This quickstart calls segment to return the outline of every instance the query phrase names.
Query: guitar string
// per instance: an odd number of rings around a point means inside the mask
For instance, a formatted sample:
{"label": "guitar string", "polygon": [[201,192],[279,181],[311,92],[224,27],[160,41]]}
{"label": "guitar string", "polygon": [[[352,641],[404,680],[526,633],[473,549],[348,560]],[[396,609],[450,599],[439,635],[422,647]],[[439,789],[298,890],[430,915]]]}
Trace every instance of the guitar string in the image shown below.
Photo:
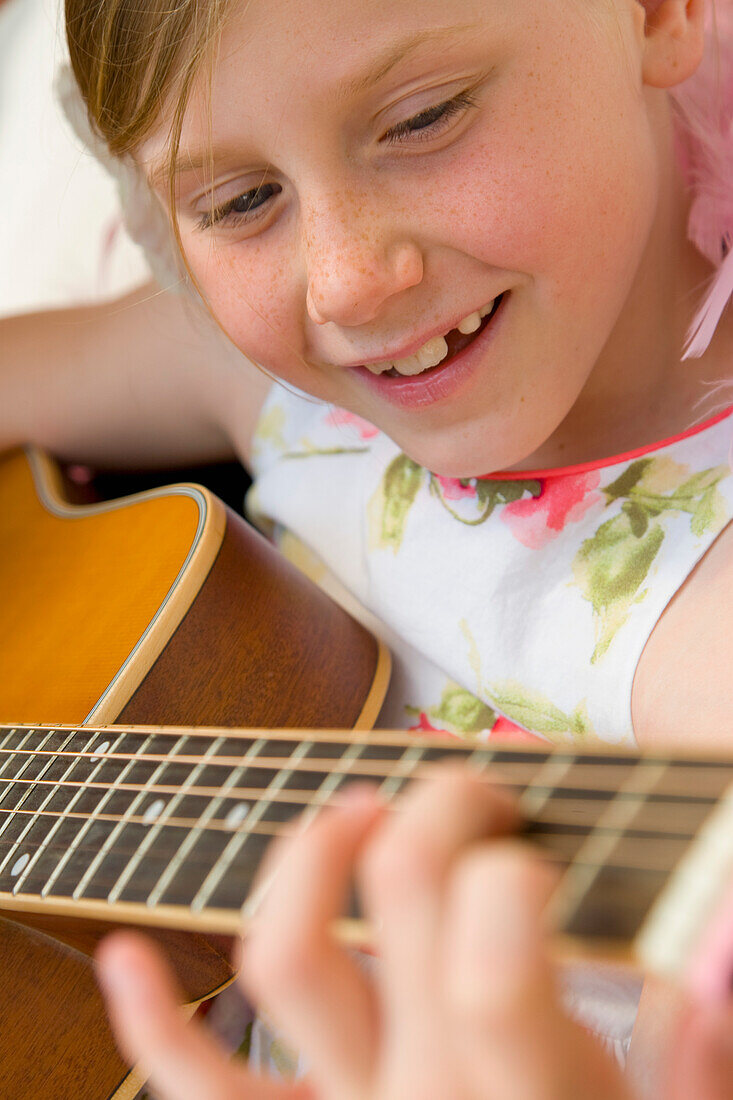
{"label": "guitar string", "polygon": [[[93,749],[84,752],[48,749],[0,748],[0,755],[43,758],[56,757],[63,760],[112,761],[198,765],[233,768],[238,767],[244,762],[242,757],[179,755],[144,753],[99,752]],[[509,782],[524,787],[530,787],[532,777],[539,769],[533,764],[524,765],[525,775],[515,776],[515,770],[523,771],[523,764],[505,763],[491,754],[491,749],[447,749],[441,761],[457,754],[471,766],[479,765],[498,784]],[[427,759],[417,763],[400,759],[383,761],[357,758],[349,762],[348,774],[376,780],[405,775],[426,775],[436,761]],[[677,767],[662,781],[673,786],[664,792],[668,797],[696,801],[698,796],[687,794],[692,783],[698,790],[705,780],[715,785],[711,796],[717,799],[723,794],[730,776],[717,765],[711,765],[709,769],[693,768],[686,784]],[[339,758],[302,757],[294,762],[288,756],[259,757],[247,767],[253,770],[280,770],[286,766],[288,770],[332,774],[338,773]],[[627,774],[631,767],[655,764],[653,758],[642,758],[632,766],[607,763],[603,757],[598,764],[571,764],[572,770],[592,770],[594,783],[563,784],[563,788],[581,791],[618,791],[618,779],[608,775],[609,770],[616,768]],[[424,753],[436,752],[434,748],[414,744],[405,748],[422,749]],[[528,780],[525,773],[530,767],[534,769]],[[554,759],[561,759],[564,754],[552,754]]]}
{"label": "guitar string", "polygon": [[[92,790],[190,796],[211,799],[224,796],[228,801],[245,801],[258,800],[268,789],[267,785],[256,787],[230,787],[226,782],[223,786],[153,783],[103,782],[99,779],[56,779],[44,777],[0,776],[0,784],[26,786],[44,786],[62,789]],[[518,795],[526,791],[550,796],[550,808],[567,804],[590,811],[600,803],[605,803],[618,796],[615,791],[582,786],[576,787],[564,781],[556,786],[531,782],[524,784],[512,781],[507,777],[500,777],[502,786],[514,789]],[[639,802],[651,810],[659,809],[659,816],[666,819],[671,806],[680,811],[690,810],[694,807],[712,807],[719,800],[717,795],[674,795],[664,791],[652,792],[627,791],[620,794],[623,801]],[[271,792],[268,802],[301,802],[306,806],[318,789],[291,787]],[[353,775],[349,770],[332,768],[308,771],[312,775],[347,779]],[[422,773],[424,769],[417,765],[410,774]],[[263,771],[278,771],[270,766],[262,766]],[[246,770],[256,770],[255,766],[247,763]],[[357,777],[363,780],[384,776]],[[581,798],[565,796],[581,793]],[[6,796],[0,789],[0,802]],[[294,765],[289,771],[298,772],[298,768]],[[385,778],[394,777],[390,772]]]}
{"label": "guitar string", "polygon": [[[585,860],[577,863],[573,853],[567,853],[539,846],[535,848],[535,855],[545,863],[551,864],[563,870],[571,866],[601,871],[614,871],[623,872],[625,876],[630,872],[645,875],[656,875],[665,878],[673,870],[677,860],[663,862],[651,865],[635,863],[629,860],[617,862],[610,859],[601,863]],[[249,835],[256,835],[268,839],[268,843],[277,837],[291,835],[296,831],[280,825],[267,832],[264,828],[253,830]],[[90,884],[97,889],[101,887],[112,889],[118,882],[119,875],[95,874]],[[188,857],[182,867],[201,866],[207,873],[211,868],[211,859],[192,859]],[[263,853],[253,860],[250,853],[249,865],[246,869],[248,881],[252,881],[260,864]],[[43,848],[43,844],[24,843],[21,851],[25,853],[34,849]],[[46,846],[47,851],[67,852],[67,848],[59,843]],[[97,855],[98,849],[79,848],[75,851],[90,851]],[[12,848],[12,842],[5,842],[0,845],[0,850],[5,847]],[[136,850],[124,854],[136,855]],[[22,895],[26,892],[22,889],[18,892]],[[35,894],[40,892],[36,890],[29,893]],[[239,867],[239,874],[244,869]],[[14,896],[8,891],[8,896]],[[84,900],[83,894],[79,900]],[[248,853],[244,850],[245,857]]]}
{"label": "guitar string", "polygon": [[[208,766],[223,767],[240,766],[242,762],[241,756],[231,759],[224,757],[194,757],[153,754],[144,754],[96,753],[93,748],[89,751],[72,753],[62,750],[55,751],[51,750],[39,751],[8,748],[0,750],[3,755],[70,757],[86,759],[98,765],[103,759],[141,762],[152,761],[173,764],[185,764],[202,763]],[[459,755],[465,757],[476,756],[486,765],[494,764],[494,767],[516,767],[516,760],[509,765],[502,761],[500,754],[490,748],[461,745],[455,745],[451,743],[442,747],[442,756]],[[288,764],[291,770],[318,771],[327,775],[335,772],[334,763],[341,763],[330,758],[319,760],[315,758],[303,762],[306,766],[300,769],[294,768],[287,757],[278,757],[271,759],[259,758],[255,767],[260,770],[278,770]],[[648,865],[649,860],[633,865],[633,860],[627,859],[620,863],[610,859],[595,865],[600,869],[624,871],[632,870],[649,874],[666,874],[672,869],[682,853],[678,852],[673,860],[666,859],[662,864]],[[15,811],[0,808],[3,814],[23,813],[32,817],[45,816],[68,818],[72,817],[95,821],[103,820],[122,821],[126,824],[153,826],[157,824],[156,818],[146,822],[144,818],[121,818],[111,815],[64,813],[54,814],[47,811]],[[627,773],[630,768],[639,764],[652,763],[651,758],[634,758],[631,764],[626,761],[607,755],[598,758],[593,764],[583,763],[576,763],[579,755],[586,762],[590,754],[578,754],[566,751],[555,754],[557,756],[568,755],[577,768],[616,767]],[[234,829],[230,827],[223,830],[213,823],[209,823],[219,832],[255,834],[271,837],[293,831],[280,825],[268,828],[265,822],[261,827]],[[378,768],[378,761],[363,761],[370,770],[370,778],[386,778],[395,777],[400,770],[400,761],[393,761],[382,765],[383,770]],[[649,847],[649,842],[658,846],[660,842],[660,837],[650,837],[630,836],[628,830],[616,830],[618,842],[639,847]],[[574,861],[572,852],[563,853],[539,847],[537,853],[541,859],[566,867]],[[167,825],[189,829],[193,828],[202,833],[211,832],[209,826],[198,826],[198,819],[175,819],[171,818],[162,823],[164,829]],[[428,752],[436,750],[437,746],[432,742],[427,745],[421,745],[418,739],[408,739],[393,747],[404,749],[424,747],[424,751]],[[45,847],[47,851],[55,850],[66,851],[67,847],[63,845],[48,845],[22,842],[19,851]],[[317,800],[317,791],[293,791],[289,793],[305,796],[309,805],[319,808],[324,802]],[[410,764],[408,774],[397,778],[413,778],[426,770],[425,765],[421,767]],[[551,835],[557,839],[556,831],[543,830],[540,823],[534,825],[534,836]],[[229,798],[233,796],[243,798],[242,794],[226,788],[216,789],[216,795],[224,794]],[[573,837],[583,836],[583,828],[574,823],[567,823],[567,827],[575,830]],[[133,856],[137,854],[137,849],[123,851],[115,847],[114,855]],[[550,754],[548,750],[537,751],[537,762],[541,765]],[[348,749],[354,742],[344,742],[343,736],[337,735],[336,744]],[[189,855],[185,864],[204,863],[210,867],[210,859],[191,860]],[[698,782],[701,774],[700,764],[689,770]],[[339,773],[345,778],[353,777],[359,770],[352,767],[348,771]],[[109,882],[96,876],[93,881],[96,887],[107,886]],[[531,759],[523,762],[525,771],[529,768],[536,770],[535,760]],[[525,756],[524,751],[508,748],[508,753],[512,756]],[[10,777],[0,776],[1,781],[11,785],[21,780],[14,780]],[[280,740],[297,742],[298,738],[291,735],[281,736]],[[241,740],[246,740],[253,744],[252,732],[241,735]],[[309,731],[308,741],[317,746],[319,738],[312,736]],[[7,845],[9,851],[13,848],[13,841],[0,844],[0,850]],[[681,839],[691,840],[695,833],[683,833]],[[692,802],[700,804],[703,800],[688,797],[684,803]],[[197,788],[187,788],[186,795],[196,795]],[[521,789],[526,789],[531,783],[513,783]],[[80,846],[76,850],[82,853],[90,850],[87,846]],[[597,789],[597,784],[590,788],[582,785],[577,789],[582,790]],[[81,729],[78,734],[88,735],[92,730]],[[657,803],[661,801],[671,803],[671,799],[657,797]],[[258,790],[253,797],[261,797],[266,792]],[[500,781],[508,786],[508,777],[502,776]],[[125,785],[113,786],[109,789],[118,790],[123,789]],[[373,743],[367,741],[365,745],[366,749],[373,747]],[[67,785],[78,786],[56,781],[56,786]],[[642,796],[640,802],[649,804],[648,799]],[[111,732],[119,736],[121,730],[115,729]],[[119,880],[115,878],[109,881],[112,886]],[[720,772],[716,769],[716,777],[720,780]],[[677,767],[674,771],[679,775],[681,768]],[[264,740],[276,740],[266,735]],[[147,788],[153,794],[155,788]],[[176,736],[173,732],[165,736]],[[277,800],[268,798],[269,803]],[[499,775],[494,775],[494,779],[499,779]],[[175,793],[179,793],[179,788],[175,788]],[[79,786],[87,786],[90,784],[79,784]],[[711,763],[710,769],[716,768]],[[98,853],[98,846],[93,851]],[[717,789],[716,794],[722,793]],[[378,775],[374,774],[376,768]]]}
{"label": "guitar string", "polygon": [[[592,866],[634,870],[651,873],[672,869],[694,836],[636,835],[634,830],[609,828],[603,829],[569,826],[573,831],[565,834],[542,828],[543,822],[532,821],[526,834],[530,841],[541,841],[541,837],[552,837],[556,840],[580,841],[593,832],[614,837],[618,844],[624,843],[628,848],[659,850],[664,843],[678,847],[672,859],[667,858],[662,864],[645,862],[643,856],[634,861],[630,856],[619,862],[607,861],[603,864],[589,864]],[[283,831],[283,823],[259,821],[254,827],[247,828],[244,823],[235,827],[210,822],[202,826],[198,826],[199,819],[168,818],[162,823],[162,827],[217,834],[279,836]],[[147,821],[141,816],[124,817],[111,814],[89,814],[78,811],[65,812],[23,810],[11,810],[0,808],[0,813],[9,816],[17,815],[79,821],[103,822],[149,828],[157,824],[155,819]],[[19,855],[31,849],[68,850],[65,844],[45,844],[43,840],[35,842],[28,838],[20,841],[0,838],[0,849],[9,851],[17,845]],[[110,854],[133,857],[139,848],[122,848],[115,846]],[[99,852],[99,846],[81,845],[75,847],[75,852]],[[199,860],[187,857],[186,864],[205,863],[210,866],[210,853]],[[557,858],[566,862],[573,862],[573,854],[554,853]],[[551,850],[537,843],[538,850],[544,855]],[[325,801],[311,803],[317,810],[326,805]]]}
{"label": "guitar string", "polygon": [[[91,734],[118,737],[123,734],[145,739],[151,736],[210,741],[223,737],[231,741],[280,741],[341,746],[345,750],[354,747],[366,750],[383,747],[406,750],[418,747],[428,752],[437,751],[465,756],[482,753],[498,764],[503,764],[506,757],[527,757],[524,761],[508,760],[509,764],[519,763],[529,767],[541,763],[551,753],[555,759],[566,757],[581,767],[666,767],[676,773],[687,769],[693,778],[708,770],[717,773],[722,769],[733,772],[733,758],[722,755],[664,756],[636,753],[620,747],[618,751],[608,746],[597,752],[592,749],[577,751],[568,746],[499,743],[495,745],[471,744],[447,734],[429,738],[394,730],[355,731],[352,737],[349,731],[310,729],[257,729],[177,727],[141,727],[118,725],[108,727],[44,726],[0,726],[0,737],[12,733],[75,733],[87,737]],[[0,754],[34,750],[0,749]],[[202,762],[203,757],[190,756],[194,763]]]}
{"label": "guitar string", "polygon": [[[109,753],[101,754],[92,750],[81,753],[74,753],[67,750],[29,750],[8,748],[0,751],[7,755],[65,757],[74,757],[78,759],[86,759],[97,764],[104,759],[122,759],[130,761],[142,762],[153,759],[157,762],[178,763],[192,763],[197,761],[205,763],[209,766],[225,767],[233,762],[236,767],[242,763],[240,756],[231,761],[225,757],[213,757],[209,756],[204,759],[194,757],[162,755],[158,754],[129,754]],[[95,821],[123,821],[129,824],[135,824],[149,826],[156,824],[156,818],[146,821],[144,817],[122,818],[112,815],[88,814],[84,815],[77,812],[67,812],[55,813],[47,811],[38,811],[2,809],[3,814],[22,813],[31,817],[48,816],[59,818],[71,818]],[[293,803],[300,796],[304,797],[306,805],[317,806],[324,804],[315,795],[315,791],[294,791],[281,793],[286,797],[266,799],[270,802],[279,801]],[[32,786],[34,782],[54,786],[65,786],[80,787],[91,786],[91,783],[78,783],[48,780],[32,780],[14,779],[10,777],[0,777],[2,781],[9,785],[16,783],[26,783]],[[302,760],[306,767],[299,770],[318,771],[319,773],[332,774],[335,772],[333,759],[319,760],[312,758],[308,761]],[[242,799],[246,798],[260,800],[265,790],[256,790],[252,793],[239,792],[230,788],[213,789],[215,796],[225,794],[227,798]],[[654,837],[634,835],[641,830],[616,830],[619,841],[623,841],[627,844],[634,843],[641,847]],[[385,778],[392,777],[400,770],[398,761],[393,761],[375,776],[374,772],[375,762],[364,761],[365,765],[371,769],[371,778]],[[288,762],[288,758],[278,757],[271,760],[259,757],[255,766],[260,770],[278,770]],[[199,819],[175,819],[171,818],[160,824],[189,829],[197,827]],[[576,836],[583,835],[583,827],[576,822],[558,822],[554,824],[573,830],[572,835]],[[455,746],[451,744],[445,751],[445,755],[450,755],[460,748],[464,756],[472,756],[476,751],[473,747]],[[534,836],[549,835],[557,836],[557,828],[549,831],[541,827],[548,822],[534,824]],[[128,786],[124,784],[113,785],[95,784],[96,788],[112,790],[121,790]],[[211,822],[211,827],[199,827],[199,831],[228,831],[232,832],[236,830],[222,830],[221,826]],[[603,866],[612,867],[627,868],[629,863],[628,859],[622,863],[612,863],[608,860]],[[200,790],[195,787],[186,788],[186,796],[200,796]],[[478,751],[477,755],[486,756],[489,764],[494,754],[491,750]],[[660,870],[659,865],[651,866],[640,864],[637,869],[652,871]],[[425,769],[425,764],[422,769],[412,764],[409,769],[413,777]],[[417,742],[408,740],[406,745],[400,744],[400,748],[418,748]],[[136,854],[137,849],[126,851],[115,849],[116,854],[132,855]],[[343,778],[347,778],[358,770],[351,766],[348,773],[344,772],[340,773]],[[670,799],[657,795],[655,804],[670,802]],[[639,796],[638,800],[642,805],[646,803],[648,809],[650,805],[647,796]],[[682,832],[681,838],[689,840],[694,836],[694,832]],[[273,835],[271,830],[240,830],[240,832],[264,832],[268,835]],[[139,788],[136,786],[131,789],[141,789],[156,794],[156,787]],[[702,800],[688,797],[685,804],[694,803],[700,804]],[[678,839],[663,833],[659,839],[673,840]],[[674,864],[667,861],[663,867],[668,870]],[[566,862],[573,857],[563,855],[561,858]],[[525,789],[532,784],[515,784]],[[545,752],[541,755],[541,760],[546,759],[549,754]],[[179,793],[179,788],[174,788],[168,793]],[[694,772],[699,780],[700,771],[698,767]],[[31,844],[23,844],[23,850],[30,848]],[[623,764],[622,769],[628,772],[628,765]],[[79,733],[89,734],[89,730],[80,730]],[[571,759],[576,759],[577,754],[570,753]],[[652,830],[648,828],[642,831],[647,834]],[[81,846],[76,850],[83,851],[85,846]],[[340,738],[338,743],[342,745],[344,739]],[[433,748],[433,744],[428,744],[428,750]],[[501,777],[505,784],[507,777]],[[252,742],[251,734],[247,739]],[[46,845],[48,851],[52,845]],[[291,770],[298,770],[294,768],[291,763]],[[295,797],[286,798],[288,794]],[[569,800],[558,799],[560,802]],[[294,740],[291,736],[287,740]],[[307,739],[313,743],[311,737]],[[617,765],[619,761],[613,760]],[[720,779],[719,772],[716,777]],[[401,778],[408,779],[406,775]],[[676,809],[680,807],[675,803]],[[43,847],[42,843],[37,847]]]}
{"label": "guitar string", "polygon": [[380,745],[407,748],[417,745],[471,752],[474,747],[522,756],[564,755],[613,761],[648,762],[656,766],[684,764],[733,767],[733,756],[716,753],[690,753],[672,756],[642,753],[624,746],[603,745],[601,750],[592,746],[578,752],[570,745],[557,746],[549,742],[497,742],[493,745],[472,746],[444,731],[428,737],[421,734],[395,729],[349,730],[339,729],[264,727],[146,726],[118,724],[108,726],[30,725],[22,724],[0,726],[0,735],[12,732],[67,733],[110,735],[151,736],[177,738],[182,736],[209,741],[225,736],[231,740],[311,741],[318,743],[365,747]]}
{"label": "guitar string", "polygon": [[[297,762],[291,762],[290,771],[305,771],[344,779],[357,777],[374,779],[419,777],[426,771],[426,765],[406,765],[401,769],[392,764],[376,771],[373,762],[364,762],[369,771],[356,767],[352,761],[348,770],[340,770],[334,767],[334,761],[302,758]],[[683,801],[663,790],[637,794],[629,791],[625,796],[626,800],[638,801],[640,809],[660,811],[660,807],[673,807],[677,812],[697,806],[705,807],[714,804],[721,791],[717,789],[713,798],[705,798],[694,795],[683,796]],[[10,788],[14,784],[32,786],[36,784],[54,787],[69,787],[80,790],[84,788],[114,791],[134,790],[158,793],[157,785],[103,784],[97,781],[79,782],[28,777],[0,776],[0,781]],[[513,783],[510,777],[495,774],[491,776],[498,785],[515,788],[519,791],[527,790],[547,792],[555,806],[567,802],[573,803],[573,798],[565,799],[558,796],[558,789],[572,795],[580,790],[587,795],[591,789],[582,786],[578,788],[564,782],[562,788],[549,788],[535,785],[531,782]],[[184,797],[225,797],[232,800],[262,800],[266,788],[240,790],[226,786],[221,788],[202,788],[191,786],[186,788]],[[304,798],[304,804],[312,803],[314,791],[294,789],[284,790],[267,801],[286,801],[290,792],[292,802]],[[278,771],[285,762],[282,758],[271,759],[258,757],[256,764],[247,766],[255,770]],[[49,756],[65,755],[100,763],[101,754],[93,753],[63,754],[48,752]],[[581,800],[586,811],[606,799]],[[167,763],[185,763],[180,757],[165,757]],[[138,755],[124,759],[144,762],[148,758]],[[695,832],[682,830],[682,834],[691,839]],[[179,793],[180,787],[168,788],[168,793]],[[208,757],[209,765],[211,761],[227,759]],[[566,824],[570,826],[578,824],[577,819]],[[654,831],[648,825],[644,832]],[[235,766],[240,766],[242,759],[238,759]],[[408,774],[398,775],[407,768]],[[221,764],[212,766],[225,767],[229,765]],[[595,789],[594,794],[604,793]]]}

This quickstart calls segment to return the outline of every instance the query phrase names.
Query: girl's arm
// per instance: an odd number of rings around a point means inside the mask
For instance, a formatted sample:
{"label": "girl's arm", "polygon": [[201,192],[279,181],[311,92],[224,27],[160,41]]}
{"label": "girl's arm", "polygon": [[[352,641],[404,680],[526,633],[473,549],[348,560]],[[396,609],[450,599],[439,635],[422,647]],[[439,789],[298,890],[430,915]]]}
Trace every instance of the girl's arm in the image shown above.
{"label": "girl's arm", "polygon": [[85,462],[98,467],[142,467],[197,464],[238,455],[246,462],[251,435],[270,381],[246,359],[190,300],[148,284],[114,302],[0,318],[0,451],[24,443],[38,444],[62,459]]}

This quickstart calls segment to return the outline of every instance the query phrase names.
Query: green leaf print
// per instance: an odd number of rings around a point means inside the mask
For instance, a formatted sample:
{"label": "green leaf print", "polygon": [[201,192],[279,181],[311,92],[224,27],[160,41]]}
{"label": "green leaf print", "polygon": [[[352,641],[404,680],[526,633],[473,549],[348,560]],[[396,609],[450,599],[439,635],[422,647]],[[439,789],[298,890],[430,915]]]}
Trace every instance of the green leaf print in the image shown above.
{"label": "green leaf print", "polygon": [[580,703],[569,715],[565,713],[541,693],[525,687],[517,681],[509,679],[493,683],[490,690],[492,701],[507,717],[531,731],[541,734],[554,743],[564,743],[570,737],[576,742],[595,735],[584,702]]}
{"label": "green leaf print", "polygon": [[635,535],[629,515],[625,511],[601,526],[593,537],[583,542],[573,564],[574,579],[583,594],[592,604],[596,620],[596,644],[590,663],[596,663],[607,651],[616,633],[627,620],[631,607],[642,599],[646,593],[642,586],[665,537],[664,529],[655,521],[647,528],[642,536]]}
{"label": "green leaf print", "polygon": [[725,503],[716,486],[711,486],[704,492],[691,521],[691,531],[699,537],[709,530],[714,532],[721,530],[727,521]]}
{"label": "green leaf print", "polygon": [[626,498],[621,506],[621,513],[603,523],[592,537],[583,542],[573,563],[574,580],[593,607],[596,629],[596,644],[591,660],[594,664],[604,656],[618,631],[627,620],[633,605],[644,599],[648,590],[643,587],[666,534],[659,517],[684,513],[690,515],[690,530],[696,537],[721,530],[727,520],[725,502],[718,488],[719,482],[731,473],[727,466],[712,467],[689,476],[689,468],[665,456],[636,461],[614,482],[603,490],[609,504]]}
{"label": "green leaf print", "polygon": [[384,475],[379,487],[370,500],[368,509],[370,533],[370,544],[371,548],[386,549],[391,548],[396,555],[402,543],[407,517],[425,477],[425,469],[402,453],[391,462]]}
{"label": "green leaf print", "polygon": [[363,454],[368,452],[369,448],[357,446],[353,447],[339,446],[318,448],[308,440],[304,438],[301,442],[303,449],[299,451],[289,451],[284,453],[282,457],[285,460],[297,460],[315,457],[341,456],[351,454]]}
{"label": "green leaf print", "polygon": [[641,459],[631,464],[618,479],[603,490],[609,502],[619,498],[628,496],[641,479],[652,461],[652,459]]}
{"label": "green leaf print", "polygon": [[622,510],[629,520],[632,533],[636,538],[640,538],[644,536],[649,526],[649,515],[648,511],[636,502],[629,500],[622,505]]}
{"label": "green leaf print", "polygon": [[[439,478],[430,475],[430,491],[438,499],[449,514],[459,522],[467,526],[478,526],[486,522],[498,506],[517,501],[527,494],[532,497],[538,497],[541,493],[541,485],[539,481],[511,480],[502,481],[494,480],[477,480],[475,487],[475,506],[478,514],[472,518],[460,514],[448,503]],[[469,485],[465,478],[460,484]]]}
{"label": "green leaf print", "polygon": [[[492,729],[498,717],[494,710],[473,694],[456,683],[449,682],[443,692],[439,704],[428,708],[427,715],[440,728],[461,735],[475,734],[487,729]],[[416,716],[420,713],[419,708],[407,707],[407,713]]]}

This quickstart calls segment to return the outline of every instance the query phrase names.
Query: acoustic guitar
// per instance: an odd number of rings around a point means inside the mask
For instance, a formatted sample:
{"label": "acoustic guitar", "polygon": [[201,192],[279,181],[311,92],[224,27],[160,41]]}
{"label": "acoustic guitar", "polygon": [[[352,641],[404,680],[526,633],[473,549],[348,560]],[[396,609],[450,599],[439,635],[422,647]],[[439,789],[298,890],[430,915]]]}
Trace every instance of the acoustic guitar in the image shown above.
{"label": "acoustic guitar", "polygon": [[[733,864],[733,763],[723,759],[688,760],[569,749],[546,751],[521,744],[497,747],[369,729],[385,689],[387,659],[370,635],[296,575],[256,537],[224,516],[218,552],[210,550],[189,588],[197,593],[185,612],[174,608],[158,635],[158,656],[141,655],[172,590],[164,585],[126,637],[129,655],[116,663],[104,653],[106,635],[123,631],[146,555],[140,517],[124,552],[120,524],[105,546],[92,531],[97,520],[121,519],[126,511],[201,491],[204,507],[215,506],[201,490],[180,487],[92,510],[74,511],[52,487],[53,470],[42,459],[14,456],[6,461],[22,505],[40,524],[77,525],[99,542],[80,573],[74,573],[85,542],[57,553],[64,569],[53,581],[40,549],[65,537],[49,527],[26,543],[27,517],[11,521],[14,535],[3,540],[16,573],[0,582],[1,654],[10,688],[14,634],[21,631],[26,677],[37,693],[14,699],[18,719],[33,705],[34,720],[0,728],[0,908],[9,917],[3,928],[3,959],[9,959],[0,1019],[0,1096],[128,1097],[140,1084],[115,1055],[89,971],[88,957],[103,930],[120,923],[138,924],[161,936],[192,1000],[208,995],[231,978],[224,946],[256,910],[252,881],[268,842],[300,812],[313,813],[354,779],[372,778],[387,797],[397,793],[436,760],[462,756],[516,793],[527,821],[526,831],[562,872],[550,909],[559,940],[574,948],[675,973],[694,950],[704,926],[725,895]],[[101,569],[112,547],[117,564],[131,554],[130,574],[89,584],[97,601],[89,607],[80,578]],[[67,723],[52,726],[50,716],[73,681],[87,692]],[[364,942],[368,933],[356,911],[341,926],[342,935]],[[183,575],[178,560],[193,561],[192,541],[171,551],[176,584]],[[245,541],[243,573],[232,564],[226,540]],[[34,631],[23,632],[27,616],[39,615],[41,591],[51,612]],[[97,639],[82,675],[77,668],[83,637]],[[40,590],[27,597],[21,593],[41,568],[46,570]],[[106,670],[90,694],[87,681],[95,664]],[[288,633],[302,600],[301,638]],[[216,677],[232,664],[237,670],[222,690]],[[105,593],[114,609],[99,627]],[[151,710],[171,724],[151,727]],[[56,632],[56,649],[46,642],[46,629]],[[30,653],[36,638],[44,653]],[[207,608],[216,621],[205,626]]]}
{"label": "acoustic guitar", "polygon": [[[141,1082],[121,1063],[107,1026],[89,960],[110,916],[97,907],[94,920],[78,921],[74,902],[62,912],[44,902],[54,888],[45,882],[33,911],[22,905],[21,894],[50,859],[71,855],[70,827],[89,811],[96,778],[108,750],[122,753],[117,730],[100,738],[85,731],[94,725],[167,722],[184,725],[368,729],[379,711],[389,677],[389,656],[370,634],[298,572],[260,535],[200,485],[178,485],[84,508],[72,504],[58,467],[41,453],[17,451],[0,459],[0,722],[72,723],[80,733],[8,729],[0,733],[0,860],[11,876],[8,904],[0,904],[12,921],[0,921],[0,1097],[117,1100],[134,1096]],[[206,997],[231,980],[228,937],[168,929],[159,935],[192,1002]],[[180,762],[172,769],[140,761],[120,774],[120,783],[166,787],[185,782]],[[109,838],[85,831],[74,847],[74,860],[93,849],[125,853],[131,837]],[[99,760],[51,759],[51,748],[72,754],[92,743],[97,744]],[[143,753],[154,753],[170,740],[162,733],[135,742]],[[151,803],[130,808],[132,819],[155,811],[158,793]],[[205,752],[201,738],[188,742],[188,754]],[[209,772],[201,767],[191,783],[208,782]],[[119,803],[106,801],[106,813],[121,816]],[[101,782],[108,785],[114,761],[107,762]],[[39,825],[49,825],[41,856]],[[192,812],[184,798],[173,816]],[[221,747],[207,741],[207,749],[218,758]],[[28,855],[23,884],[17,868]],[[62,811],[57,797],[70,796]]]}

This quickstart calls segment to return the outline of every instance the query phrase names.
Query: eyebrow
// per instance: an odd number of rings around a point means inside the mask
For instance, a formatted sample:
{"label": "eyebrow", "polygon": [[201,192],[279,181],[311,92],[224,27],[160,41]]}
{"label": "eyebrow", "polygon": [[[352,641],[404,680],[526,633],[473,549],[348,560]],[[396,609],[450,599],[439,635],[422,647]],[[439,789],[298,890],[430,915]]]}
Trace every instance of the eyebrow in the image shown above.
{"label": "eyebrow", "polygon": [[373,63],[365,74],[347,83],[338,90],[337,99],[354,97],[376,85],[400,62],[425,44],[440,42],[457,34],[478,29],[479,25],[474,23],[427,30],[406,36],[395,43]]}
{"label": "eyebrow", "polygon": [[[424,30],[404,37],[396,42],[374,61],[365,73],[342,85],[335,93],[335,98],[338,103],[354,98],[375,86],[382,80],[401,62],[426,44],[439,43],[458,34],[477,30],[480,24],[468,23],[454,26]],[[215,145],[205,150],[190,153],[183,151],[177,155],[173,165],[173,176],[189,171],[195,171],[207,166],[221,158],[221,153]],[[156,187],[169,176],[169,165],[165,159],[153,165],[149,177],[151,186]]]}

